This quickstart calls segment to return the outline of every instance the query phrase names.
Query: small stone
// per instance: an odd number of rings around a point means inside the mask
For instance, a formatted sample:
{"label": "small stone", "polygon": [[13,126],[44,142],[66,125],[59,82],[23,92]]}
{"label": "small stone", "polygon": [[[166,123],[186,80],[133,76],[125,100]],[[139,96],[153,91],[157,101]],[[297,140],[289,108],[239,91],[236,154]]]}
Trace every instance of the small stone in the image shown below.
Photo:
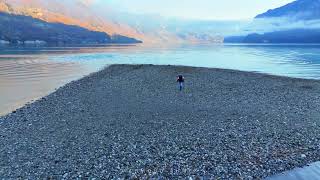
{"label": "small stone", "polygon": [[68,174],[69,173],[65,173],[63,176],[63,178],[67,178]]}

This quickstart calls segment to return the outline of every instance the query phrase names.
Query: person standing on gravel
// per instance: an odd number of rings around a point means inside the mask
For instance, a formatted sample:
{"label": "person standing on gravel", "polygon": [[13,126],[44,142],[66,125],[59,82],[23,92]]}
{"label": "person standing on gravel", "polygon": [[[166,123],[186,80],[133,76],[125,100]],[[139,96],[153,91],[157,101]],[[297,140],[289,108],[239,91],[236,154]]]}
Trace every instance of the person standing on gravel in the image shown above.
{"label": "person standing on gravel", "polygon": [[184,84],[185,79],[184,78],[182,75],[178,75],[177,78],[177,82],[179,83],[179,87],[180,91],[182,91]]}

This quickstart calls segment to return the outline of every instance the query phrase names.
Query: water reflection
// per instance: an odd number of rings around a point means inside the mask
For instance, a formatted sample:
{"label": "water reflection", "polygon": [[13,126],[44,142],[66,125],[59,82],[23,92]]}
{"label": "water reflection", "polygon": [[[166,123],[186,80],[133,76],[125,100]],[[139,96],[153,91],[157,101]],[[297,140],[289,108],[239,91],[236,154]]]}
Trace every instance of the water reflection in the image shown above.
{"label": "water reflection", "polygon": [[25,58],[19,59],[11,60],[13,59],[5,60],[1,60],[0,63],[0,115],[11,111],[32,100],[46,95],[51,92],[56,88],[70,81],[78,78],[85,69],[84,67],[76,63],[66,63],[52,62],[44,58],[44,59]]}

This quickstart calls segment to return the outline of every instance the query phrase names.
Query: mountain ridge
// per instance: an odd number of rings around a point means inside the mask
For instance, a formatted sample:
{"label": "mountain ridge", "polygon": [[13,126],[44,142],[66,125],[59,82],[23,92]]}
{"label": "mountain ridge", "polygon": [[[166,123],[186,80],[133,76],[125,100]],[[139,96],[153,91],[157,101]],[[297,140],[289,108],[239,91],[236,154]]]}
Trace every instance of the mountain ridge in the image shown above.
{"label": "mountain ridge", "polygon": [[267,11],[263,13],[256,16],[253,22],[257,21],[264,22],[263,27],[265,30],[267,26],[271,24],[274,28],[271,30],[263,32],[257,32],[251,33],[245,36],[231,36],[225,38],[224,42],[231,43],[297,43],[320,43],[320,0],[297,0],[290,3],[280,7],[273,9]]}
{"label": "mountain ridge", "polygon": [[91,31],[85,28],[73,25],[68,25],[60,23],[49,23],[45,21],[28,16],[11,14],[0,12],[0,45],[39,45],[43,46],[47,45],[52,46],[50,45],[58,46],[62,45],[81,44],[99,44],[122,43],[141,43],[135,39],[130,38],[123,36],[111,36],[103,32]]}
{"label": "mountain ridge", "polygon": [[[0,0],[0,12],[3,12],[11,14],[20,15],[30,16],[50,23],[62,23],[68,25],[74,25],[78,26],[94,31],[104,32],[111,35],[117,35],[126,36],[137,39],[141,40],[146,39],[143,35],[137,32],[133,29],[125,25],[107,21],[106,19],[103,19],[93,12],[88,7],[91,2],[90,0],[75,0],[63,2],[58,0],[49,0],[51,1],[43,0]],[[68,6],[72,7],[72,11],[68,10]]]}
{"label": "mountain ridge", "polygon": [[[52,23],[63,23],[69,25],[74,25],[86,28],[93,31],[105,32],[113,37],[128,37],[140,40],[147,44],[154,44],[165,43],[170,44],[193,43],[222,43],[222,38],[218,34],[206,31],[188,30],[191,28],[180,26],[175,26],[168,28],[169,25],[165,17],[155,18],[149,14],[134,14],[123,12],[118,6],[118,10],[104,2],[95,0],[34,0],[0,0],[0,11],[12,14],[31,16],[44,21]],[[151,23],[153,27],[150,30],[149,26]],[[184,20],[177,20],[180,22],[184,22]],[[175,18],[171,21],[175,22]]]}
{"label": "mountain ridge", "polygon": [[285,17],[290,18],[296,20],[307,20],[320,19],[320,10],[319,12],[320,6],[320,0],[297,0],[290,3],[280,7],[273,9],[268,10],[268,11],[258,15],[255,17],[256,19],[261,18],[276,18]]}

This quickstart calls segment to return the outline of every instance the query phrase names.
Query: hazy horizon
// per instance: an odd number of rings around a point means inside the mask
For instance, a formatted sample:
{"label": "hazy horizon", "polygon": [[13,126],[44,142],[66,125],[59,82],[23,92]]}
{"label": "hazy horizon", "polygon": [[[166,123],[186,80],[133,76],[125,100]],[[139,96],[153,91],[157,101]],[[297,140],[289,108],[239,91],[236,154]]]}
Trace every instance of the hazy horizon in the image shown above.
{"label": "hazy horizon", "polygon": [[182,3],[180,2],[173,2],[168,0],[158,1],[136,0],[137,1],[121,0],[109,0],[108,2],[101,0],[92,0],[90,2],[97,6],[107,6],[118,11],[137,14],[152,14],[161,16],[169,18],[179,18],[195,20],[242,20],[251,19],[255,17],[256,15],[271,9],[279,7],[294,1],[295,0],[271,0],[262,2],[254,0],[246,0],[240,1],[226,0],[222,2],[217,0],[200,0],[196,1],[192,0],[187,0]]}
{"label": "hazy horizon", "polygon": [[[46,21],[53,22],[58,22],[71,25],[77,25],[92,30],[105,32],[110,35],[117,34],[137,39],[147,43],[172,42],[176,43],[187,42],[223,42],[225,37],[234,36],[245,36],[256,33],[261,34],[271,32],[299,29],[316,29],[320,26],[320,22],[317,18],[317,12],[313,12],[314,7],[318,7],[317,4],[313,5],[311,1],[301,1],[291,4],[295,7],[291,10],[294,14],[286,12],[285,8],[279,8],[295,0],[273,0],[262,2],[255,0],[244,0],[240,2],[231,2],[231,0],[226,0],[222,2],[215,0],[201,0],[195,1],[187,0],[183,2],[171,2],[164,0],[160,2],[141,0],[132,1],[124,0],[74,0],[64,1],[54,0],[50,1],[42,0],[30,0],[26,1],[14,0],[5,1],[14,7],[16,13],[27,15]],[[277,8],[285,15],[277,17],[270,16],[262,18],[254,18],[258,15]],[[296,8],[303,4],[306,8]],[[32,9],[36,8],[39,12]]]}

